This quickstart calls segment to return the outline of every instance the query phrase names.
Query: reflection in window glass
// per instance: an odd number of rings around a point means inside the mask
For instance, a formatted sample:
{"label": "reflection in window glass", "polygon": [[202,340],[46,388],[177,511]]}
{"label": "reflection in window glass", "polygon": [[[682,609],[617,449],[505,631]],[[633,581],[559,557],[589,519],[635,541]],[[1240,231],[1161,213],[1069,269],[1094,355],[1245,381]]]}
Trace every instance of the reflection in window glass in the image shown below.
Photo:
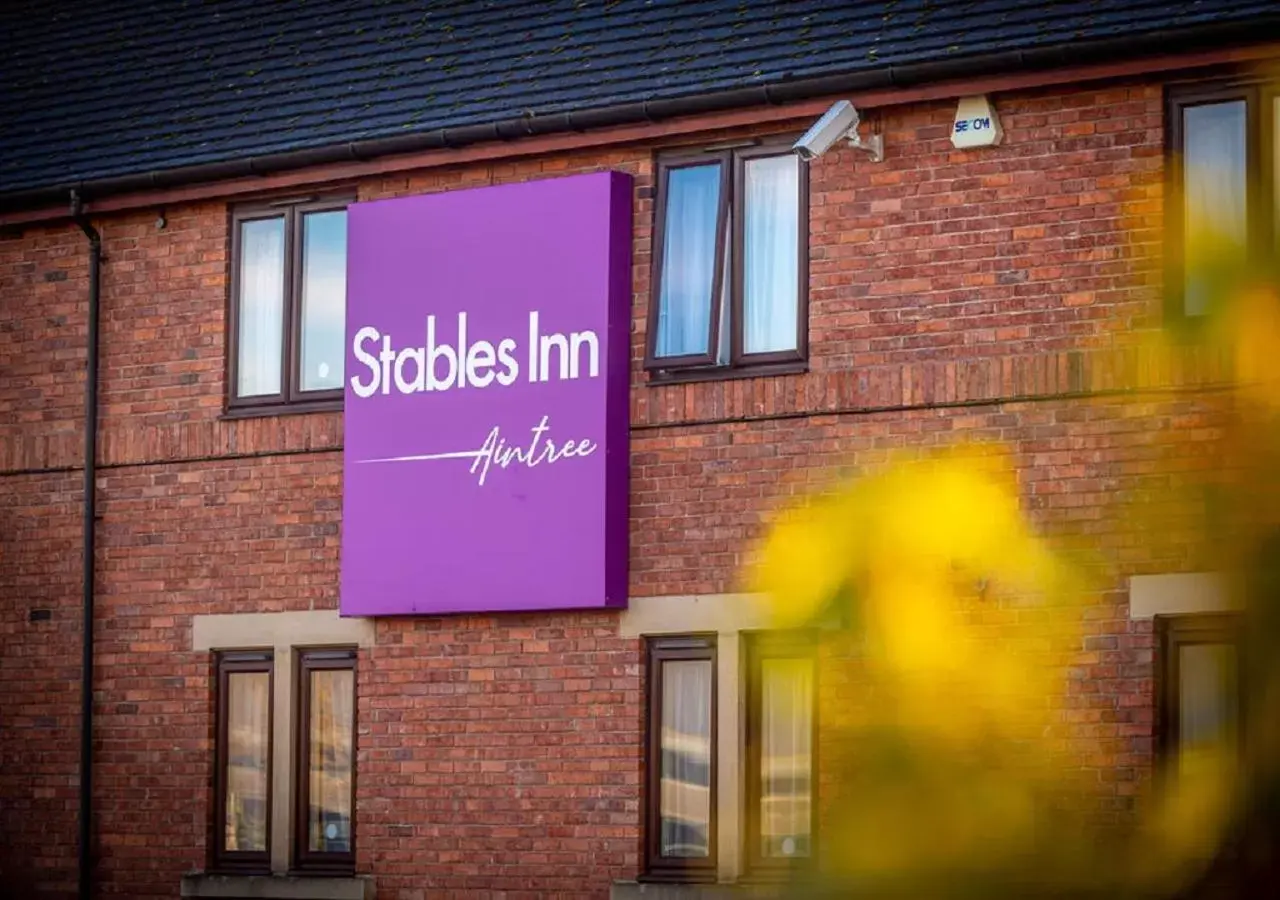
{"label": "reflection in window glass", "polygon": [[765,158],[749,159],[744,163],[744,222],[743,349],[745,353],[773,352],[796,349],[798,316],[799,158],[795,153]]}
{"label": "reflection in window glass", "polygon": [[268,672],[232,672],[227,677],[227,742],[225,814],[225,851],[265,852],[267,848],[268,820],[269,690],[270,681]]}
{"label": "reflection in window glass", "polygon": [[808,857],[811,852],[811,817],[812,741],[814,694],[813,661],[806,658],[766,658],[761,661],[761,728],[762,744],[760,758],[760,853],[765,858],[785,858]]}
{"label": "reflection in window glass", "polygon": [[[719,330],[717,338],[716,364],[725,366],[730,363],[732,350],[731,337],[732,317],[731,313],[732,297],[732,265],[731,254],[726,253],[723,260],[719,304]],[[726,231],[732,235],[733,223],[733,213],[731,209],[727,213]]]}
{"label": "reflection in window glass", "polygon": [[284,253],[285,219],[275,218],[241,222],[240,245],[237,382],[237,396],[246,397],[278,394],[281,388],[284,306]]}
{"label": "reflection in window glass", "polygon": [[660,855],[670,857],[706,857],[710,855],[712,700],[712,662],[708,660],[673,660],[662,663],[662,685],[660,787]]}
{"label": "reflection in window glass", "polygon": [[300,386],[302,391],[342,388],[343,378],[345,319],[347,218],[345,209],[303,215],[303,242],[302,253]]}
{"label": "reflection in window glass", "polygon": [[1179,647],[1178,668],[1178,742],[1180,751],[1193,750],[1222,741],[1234,739],[1237,716],[1236,688],[1237,680],[1235,646],[1216,642],[1197,644],[1185,644]]}
{"label": "reflection in window glass", "polygon": [[307,830],[309,850],[316,852],[346,853],[351,851],[352,788],[354,737],[354,670],[347,668],[312,670],[310,674],[308,711],[309,715],[309,758],[308,763],[309,803]]}
{"label": "reflection in window glass", "polygon": [[1206,314],[1213,291],[1209,271],[1226,271],[1240,263],[1245,255],[1247,238],[1246,103],[1242,100],[1185,107],[1183,111],[1183,164],[1185,283],[1185,313],[1193,316]]}
{"label": "reflection in window glass", "polygon": [[721,168],[719,163],[670,169],[667,179],[661,283],[658,293],[658,315],[655,354],[658,358],[708,353],[713,282],[717,245],[716,227],[720,200]]}

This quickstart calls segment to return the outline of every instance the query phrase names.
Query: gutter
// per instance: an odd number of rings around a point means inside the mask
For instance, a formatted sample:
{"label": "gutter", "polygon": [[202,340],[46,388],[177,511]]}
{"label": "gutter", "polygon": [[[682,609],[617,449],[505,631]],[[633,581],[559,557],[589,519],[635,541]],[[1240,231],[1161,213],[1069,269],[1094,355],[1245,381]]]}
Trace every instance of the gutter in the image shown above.
{"label": "gutter", "polygon": [[89,198],[250,176],[261,176],[295,169],[442,149],[454,149],[475,144],[644,123],[755,106],[773,106],[845,93],[914,86],[953,79],[1104,62],[1156,53],[1165,54],[1215,48],[1231,44],[1256,44],[1280,36],[1280,13],[1245,22],[1156,31],[1138,35],[879,68],[862,72],[786,80],[779,83],[542,115],[534,112],[499,121],[257,156],[243,159],[86,180],[0,194],[0,211],[12,211],[56,203],[70,191]]}
{"label": "gutter", "polygon": [[80,749],[79,770],[78,867],[80,900],[91,900],[93,889],[92,829],[93,695],[96,505],[96,443],[98,419],[98,365],[101,247],[101,235],[84,215],[81,197],[74,189],[71,193],[71,215],[89,241],[89,291],[85,381],[84,476],[82,521],[83,535],[82,564],[83,596]]}

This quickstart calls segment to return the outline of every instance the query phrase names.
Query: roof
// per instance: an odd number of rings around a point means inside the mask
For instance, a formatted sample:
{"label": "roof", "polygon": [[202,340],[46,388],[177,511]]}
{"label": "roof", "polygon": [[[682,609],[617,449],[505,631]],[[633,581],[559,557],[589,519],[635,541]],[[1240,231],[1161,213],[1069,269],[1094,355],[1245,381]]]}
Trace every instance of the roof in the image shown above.
{"label": "roof", "polygon": [[831,0],[352,0],[132,0],[9,0],[0,11],[0,31],[6,43],[0,76],[0,195],[128,176],[518,119],[535,122],[560,113],[698,96],[747,87],[783,86],[814,78],[1138,35],[1261,21],[1276,11],[1273,0],[1102,0],[1030,4],[1019,0],[846,2]]}

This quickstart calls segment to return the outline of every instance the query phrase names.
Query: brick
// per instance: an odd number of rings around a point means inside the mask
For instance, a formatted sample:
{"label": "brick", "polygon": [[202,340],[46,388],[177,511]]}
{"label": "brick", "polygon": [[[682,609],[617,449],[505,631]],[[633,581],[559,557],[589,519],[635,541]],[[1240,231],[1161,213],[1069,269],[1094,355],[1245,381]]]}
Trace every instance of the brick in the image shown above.
{"label": "brick", "polygon": [[[357,186],[364,200],[614,167],[637,177],[633,338],[631,584],[633,596],[731,591],[773,512],[835,471],[856,472],[882,464],[890,450],[943,446],[957,435],[1006,443],[1034,526],[1055,541],[1093,540],[1106,558],[1115,591],[1086,613],[1087,640],[1060,667],[1071,686],[1061,703],[1061,750],[1087,748],[1112,794],[1099,809],[1119,816],[1152,767],[1153,635],[1126,620],[1122,575],[1194,568],[1198,545],[1196,491],[1212,468],[1224,409],[1214,395],[1065,398],[1101,387],[1213,381],[1215,369],[1160,371],[1134,349],[1159,322],[1159,236],[1162,217],[1162,87],[1154,82],[1090,91],[1066,88],[1000,97],[1005,143],[978,153],[953,151],[948,141],[953,103],[886,108],[887,160],[875,165],[849,150],[835,150],[810,165],[810,367],[804,376],[652,387],[643,371],[653,207],[653,145],[586,151],[368,178]],[[98,876],[106,891],[125,896],[173,896],[180,874],[205,865],[212,738],[209,658],[189,651],[192,615],[333,608],[337,603],[342,424],[340,413],[224,420],[228,204],[204,200],[167,208],[168,228],[156,231],[153,210],[105,217],[102,321],[96,777]],[[359,667],[358,869],[376,874],[379,897],[605,897],[610,881],[640,871],[643,668],[640,643],[617,636],[616,613],[596,612],[382,621]],[[0,746],[0,870],[39,872],[51,895],[74,892],[78,739],[80,476],[87,268],[83,235],[61,224],[0,240],[0,370]],[[1174,495],[1159,534],[1139,533],[1128,514],[1144,498]],[[818,682],[841,704],[858,701],[857,677],[835,665]],[[752,137],[758,129],[707,132],[707,143]],[[1173,434],[1192,434],[1199,456],[1174,443]],[[31,608],[51,609],[48,621],[29,621]]]}

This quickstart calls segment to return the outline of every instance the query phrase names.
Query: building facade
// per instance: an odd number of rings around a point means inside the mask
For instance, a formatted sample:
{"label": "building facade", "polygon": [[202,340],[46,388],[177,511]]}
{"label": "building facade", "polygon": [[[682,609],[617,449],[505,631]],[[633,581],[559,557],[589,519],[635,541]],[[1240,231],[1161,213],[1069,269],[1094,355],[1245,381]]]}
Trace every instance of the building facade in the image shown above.
{"label": "building facade", "polygon": [[[645,879],[688,884],[744,882],[823,853],[821,707],[852,701],[857,688],[771,626],[766,602],[745,592],[742,572],[774,512],[842,472],[877,466],[891,454],[989,438],[1013,449],[1023,504],[1036,527],[1055,540],[1088,542],[1104,592],[1070,667],[1074,688],[1061,714],[1067,741],[1088,751],[1104,820],[1127,816],[1155,768],[1162,727],[1157,676],[1180,629],[1223,605],[1206,563],[1197,489],[1216,465],[1225,376],[1209,362],[1183,371],[1153,371],[1143,339],[1198,312],[1194,285],[1171,291],[1167,249],[1198,197],[1214,196],[1242,228],[1272,228],[1247,174],[1271,183],[1272,98],[1254,65],[1267,59],[1261,14],[1242,11],[1255,39],[1193,23],[1197,42],[1179,43],[1131,11],[1132,50],[1022,69],[994,56],[897,86],[832,87],[766,105],[753,95],[640,119],[484,141],[235,172],[194,168],[248,157],[238,149],[152,163],[139,143],[137,171],[95,176],[73,157],[22,179],[11,165],[0,234],[0,585],[0,874],[30,897],[71,896],[85,875],[79,847],[86,383],[91,284],[89,229],[100,236],[96,409],[89,879],[95,896],[170,896],[280,887],[384,898],[606,896]],[[346,279],[356,277],[356,206],[609,172],[626,177],[624,337],[607,349],[625,362],[624,404],[627,472],[625,593],[567,610],[546,599],[515,607],[351,615],[344,592],[344,403],[354,376]],[[883,138],[883,160],[844,141],[806,161],[791,146],[836,101],[847,98],[861,111],[863,139]],[[997,144],[957,149],[958,101],[986,96],[1003,135]],[[529,296],[565,267],[529,261]],[[512,567],[509,539],[469,561]],[[493,265],[509,265],[513,238],[494,228]],[[547,203],[544,228],[568,227],[574,211]],[[569,105],[584,112],[607,105],[576,84]],[[1161,515],[1156,533],[1128,515],[1140,507]],[[147,186],[129,176],[191,172]],[[510,485],[543,473],[509,469]]]}

